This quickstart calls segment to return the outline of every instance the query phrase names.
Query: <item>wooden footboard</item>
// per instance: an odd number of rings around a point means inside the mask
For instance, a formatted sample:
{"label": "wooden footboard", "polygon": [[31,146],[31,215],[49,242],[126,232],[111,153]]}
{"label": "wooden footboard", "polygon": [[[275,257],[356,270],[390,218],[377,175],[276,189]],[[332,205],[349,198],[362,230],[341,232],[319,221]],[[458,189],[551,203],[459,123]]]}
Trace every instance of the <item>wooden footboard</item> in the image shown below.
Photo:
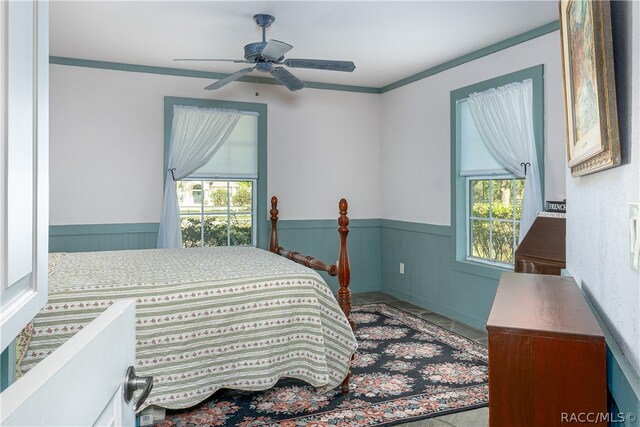
{"label": "wooden footboard", "polygon": [[[274,195],[271,199],[271,205],[270,216],[272,227],[269,250],[272,252],[314,269],[327,272],[331,276],[338,276],[338,280],[340,287],[338,293],[337,300],[343,312],[349,321],[352,330],[355,330],[355,323],[350,319],[351,307],[351,293],[348,287],[350,282],[350,265],[347,244],[347,236],[349,232],[349,219],[347,215],[348,204],[345,198],[340,200],[339,205],[338,231],[340,236],[340,244],[339,255],[337,264],[328,264],[315,258],[285,249],[279,246],[277,230],[278,212],[277,206],[278,200]],[[349,384],[350,372],[348,372],[346,377],[341,386],[342,393],[346,393],[349,391]]]}

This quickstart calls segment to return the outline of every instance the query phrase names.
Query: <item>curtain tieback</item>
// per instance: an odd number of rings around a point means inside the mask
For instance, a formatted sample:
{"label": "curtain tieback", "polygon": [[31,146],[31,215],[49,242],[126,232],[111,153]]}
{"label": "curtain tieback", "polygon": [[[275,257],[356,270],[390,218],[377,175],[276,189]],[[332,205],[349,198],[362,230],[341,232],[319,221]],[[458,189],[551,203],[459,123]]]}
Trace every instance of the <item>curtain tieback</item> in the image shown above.
{"label": "curtain tieback", "polygon": [[527,171],[527,167],[529,167],[532,165],[528,162],[523,162],[519,164],[524,167],[524,175],[526,176]]}
{"label": "curtain tieback", "polygon": [[[177,181],[176,180],[174,173],[176,169],[177,168],[170,168],[167,170],[171,173],[173,181]],[[526,169],[525,170],[526,172]]]}

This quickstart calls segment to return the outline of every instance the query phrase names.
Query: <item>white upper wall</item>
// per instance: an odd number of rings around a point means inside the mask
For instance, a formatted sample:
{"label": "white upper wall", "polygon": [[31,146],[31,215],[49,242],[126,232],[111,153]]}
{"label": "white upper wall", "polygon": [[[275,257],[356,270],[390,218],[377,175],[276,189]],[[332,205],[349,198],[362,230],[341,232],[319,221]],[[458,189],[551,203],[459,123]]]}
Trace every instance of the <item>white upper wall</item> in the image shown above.
{"label": "white upper wall", "polygon": [[626,49],[617,49],[613,53],[626,58],[622,60],[616,60],[616,66],[626,67],[625,72],[616,71],[616,78],[626,75],[626,82],[616,81],[618,85],[626,98],[618,100],[619,123],[626,123],[626,132],[621,132],[623,159],[627,159],[627,163],[615,168],[582,177],[574,178],[567,172],[567,268],[590,297],[621,349],[636,371],[640,374],[640,273],[630,267],[629,232],[629,203],[640,202],[640,85],[640,5],[636,2],[617,2],[616,10],[624,6],[628,9],[619,14],[625,17],[618,21],[619,34],[614,40],[627,39]]}
{"label": "white upper wall", "polygon": [[216,92],[202,90],[211,80],[57,65],[51,65],[51,204],[50,223],[54,225],[158,222],[160,218],[164,132],[163,96],[172,96],[268,103],[268,193],[279,195],[282,219],[324,219],[336,217],[337,200],[344,196],[349,200],[351,218],[383,218],[441,225],[450,224],[450,139],[449,94],[451,90],[542,63],[545,67],[545,179],[546,200],[565,199],[564,177],[565,153],[559,39],[559,32],[554,32],[379,95],[310,89],[289,93],[279,86],[261,85],[259,98],[255,96],[255,84],[236,82]]}
{"label": "white upper wall", "polygon": [[545,101],[545,200],[561,200],[565,198],[565,175],[566,163],[563,101],[562,96],[561,61],[559,31],[548,34],[442,72],[383,94],[382,117],[383,121],[382,156],[382,218],[440,225],[451,225],[450,169],[451,122],[450,113],[450,92],[455,89],[544,63]]}
{"label": "white upper wall", "polygon": [[380,218],[380,181],[381,99],[379,95],[309,89],[290,94],[282,86],[260,85],[258,98],[255,84],[235,82],[216,92],[203,91],[212,80],[56,65],[50,65],[50,122],[50,225],[159,222],[163,192],[164,96],[173,96],[264,103],[268,104],[268,195],[279,195],[282,219],[324,219],[337,217],[339,198],[348,198],[351,218]]}

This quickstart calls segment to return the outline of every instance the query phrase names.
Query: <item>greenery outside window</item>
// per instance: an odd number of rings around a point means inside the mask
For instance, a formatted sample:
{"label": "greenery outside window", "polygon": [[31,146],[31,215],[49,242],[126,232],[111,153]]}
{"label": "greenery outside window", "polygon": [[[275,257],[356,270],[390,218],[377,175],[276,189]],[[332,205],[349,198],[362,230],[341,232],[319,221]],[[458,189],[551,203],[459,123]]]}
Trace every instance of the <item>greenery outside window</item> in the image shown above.
{"label": "greenery outside window", "polygon": [[177,190],[180,209],[183,243],[185,247],[212,246],[227,246],[250,245],[255,244],[256,234],[254,225],[255,219],[255,204],[254,196],[255,180],[196,180],[189,179],[178,181]]}
{"label": "greenery outside window", "polygon": [[508,268],[513,264],[515,250],[518,244],[519,229],[522,210],[522,200],[524,189],[524,180],[513,177],[501,177],[467,177],[467,260],[476,261],[494,264]]}

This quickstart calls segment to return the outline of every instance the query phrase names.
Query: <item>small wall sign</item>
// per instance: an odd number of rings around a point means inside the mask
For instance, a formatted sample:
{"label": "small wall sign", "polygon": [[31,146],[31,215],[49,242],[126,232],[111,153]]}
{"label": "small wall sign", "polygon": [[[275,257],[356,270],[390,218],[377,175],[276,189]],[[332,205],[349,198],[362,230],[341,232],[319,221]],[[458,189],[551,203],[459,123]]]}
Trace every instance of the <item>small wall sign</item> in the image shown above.
{"label": "small wall sign", "polygon": [[566,213],[566,201],[546,201],[545,206],[545,211],[550,212],[555,212]]}

